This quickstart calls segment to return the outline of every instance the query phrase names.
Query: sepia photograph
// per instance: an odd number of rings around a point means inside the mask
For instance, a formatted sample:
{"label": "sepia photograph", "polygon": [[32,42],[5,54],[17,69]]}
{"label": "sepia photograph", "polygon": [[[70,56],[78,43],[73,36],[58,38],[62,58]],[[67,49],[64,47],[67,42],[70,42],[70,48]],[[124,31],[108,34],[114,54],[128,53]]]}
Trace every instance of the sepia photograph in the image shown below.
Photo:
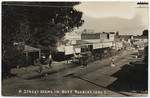
{"label": "sepia photograph", "polygon": [[10,96],[25,97],[45,97],[118,97],[148,97],[148,43],[149,21],[149,2],[147,1],[112,1],[35,1],[23,1],[1,1],[1,32],[1,51],[1,95],[6,97]]}

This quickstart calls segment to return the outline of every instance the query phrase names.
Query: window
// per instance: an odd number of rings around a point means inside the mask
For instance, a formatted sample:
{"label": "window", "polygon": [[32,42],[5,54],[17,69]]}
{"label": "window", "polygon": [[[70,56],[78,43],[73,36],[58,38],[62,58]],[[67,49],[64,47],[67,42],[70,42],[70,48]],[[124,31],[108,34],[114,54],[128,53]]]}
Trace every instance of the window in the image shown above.
{"label": "window", "polygon": [[109,33],[108,35],[107,33],[107,39],[111,38],[110,37]]}
{"label": "window", "polygon": [[141,41],[144,41],[142,38]]}

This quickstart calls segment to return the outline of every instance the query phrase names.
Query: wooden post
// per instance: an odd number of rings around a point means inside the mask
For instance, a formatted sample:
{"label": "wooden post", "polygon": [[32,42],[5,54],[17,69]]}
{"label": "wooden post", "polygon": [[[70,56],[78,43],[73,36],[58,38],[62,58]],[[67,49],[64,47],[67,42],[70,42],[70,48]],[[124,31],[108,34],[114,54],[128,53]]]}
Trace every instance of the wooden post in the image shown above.
{"label": "wooden post", "polygon": [[67,65],[68,63],[68,56],[67,58]]}
{"label": "wooden post", "polygon": [[69,56],[65,55],[65,59],[67,60],[67,65],[68,63],[68,57]]}
{"label": "wooden post", "polygon": [[26,52],[26,70],[27,72],[27,68],[28,60],[28,52]]}
{"label": "wooden post", "polygon": [[39,58],[41,64],[41,50],[39,50]]}
{"label": "wooden post", "polygon": [[[39,71],[41,74],[42,70],[42,64],[41,59],[44,59],[41,57],[41,50],[39,50],[39,63],[41,63],[37,66],[39,66]],[[43,61],[44,60],[42,60],[42,61]]]}
{"label": "wooden post", "polygon": [[66,62],[66,55],[64,53],[64,59]]}

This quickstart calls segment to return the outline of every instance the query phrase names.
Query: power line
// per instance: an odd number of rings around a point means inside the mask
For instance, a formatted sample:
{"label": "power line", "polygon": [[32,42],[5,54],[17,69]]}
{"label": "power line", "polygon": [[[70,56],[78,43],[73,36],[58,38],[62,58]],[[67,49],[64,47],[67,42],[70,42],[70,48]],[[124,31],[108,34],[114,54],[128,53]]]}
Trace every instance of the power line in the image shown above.
{"label": "power line", "polygon": [[119,29],[109,30],[103,30],[106,31],[113,31],[124,30],[131,29],[140,28],[149,27],[147,26],[140,26],[142,27],[138,27],[126,28]]}
{"label": "power line", "polygon": [[149,27],[147,26],[142,26],[140,27],[135,27],[129,28],[117,29],[119,30],[130,29],[138,28]]}
{"label": "power line", "polygon": [[32,5],[28,4],[3,4],[1,5],[8,6],[27,6],[40,7],[58,7],[56,8],[60,7],[64,7],[68,8],[66,7],[70,8],[74,6],[65,6],[59,5],[61,6],[49,5],[35,5],[37,4],[34,5],[30,4]]}

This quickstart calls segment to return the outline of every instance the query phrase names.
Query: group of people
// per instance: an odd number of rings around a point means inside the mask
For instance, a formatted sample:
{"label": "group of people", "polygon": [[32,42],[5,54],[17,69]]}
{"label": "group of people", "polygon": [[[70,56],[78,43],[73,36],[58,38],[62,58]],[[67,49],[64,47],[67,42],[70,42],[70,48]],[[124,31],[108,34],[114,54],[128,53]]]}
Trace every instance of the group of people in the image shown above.
{"label": "group of people", "polygon": [[[83,65],[83,67],[87,67],[89,60],[88,62],[88,57],[87,56],[83,56],[82,58],[81,65]],[[115,62],[114,58],[112,58],[110,64],[111,67],[115,67]]]}
{"label": "group of people", "polygon": [[49,68],[52,68],[51,64],[52,66],[52,60],[53,62],[51,51],[49,55],[47,59],[46,56],[43,55],[41,58],[41,62],[39,66],[39,71],[41,74],[42,70],[42,65],[46,62],[44,61],[48,61]]}
{"label": "group of people", "polygon": [[[53,59],[52,58],[52,54],[50,53],[47,59],[46,56],[42,56],[41,60],[41,64],[39,66],[39,71],[41,74],[42,70],[42,66],[44,63],[46,59],[48,62],[49,68],[52,68],[51,64],[52,64]],[[88,57],[87,56],[83,56],[82,58],[82,62],[80,63],[84,66],[82,67],[87,67],[88,63]],[[112,66],[110,67],[114,67],[115,65],[114,58],[112,58],[111,61],[110,65]]]}

